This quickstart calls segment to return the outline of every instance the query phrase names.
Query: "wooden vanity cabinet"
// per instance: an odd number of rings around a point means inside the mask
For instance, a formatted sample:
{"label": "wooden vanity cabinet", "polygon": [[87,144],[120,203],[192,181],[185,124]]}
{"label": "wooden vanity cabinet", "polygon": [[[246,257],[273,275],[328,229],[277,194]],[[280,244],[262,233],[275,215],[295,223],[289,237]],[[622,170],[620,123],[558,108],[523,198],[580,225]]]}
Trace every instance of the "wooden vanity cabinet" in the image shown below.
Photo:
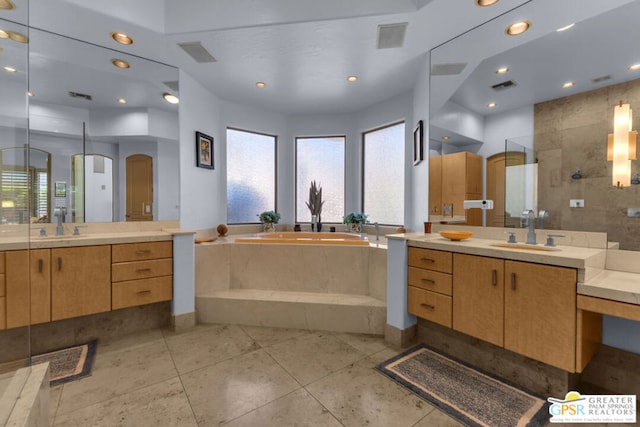
{"label": "wooden vanity cabinet", "polygon": [[111,307],[111,245],[101,245],[99,246],[85,246],[51,249],[51,279],[52,283],[51,312],[51,320],[58,320],[109,311]]}
{"label": "wooden vanity cabinet", "polygon": [[5,254],[2,252],[0,252],[0,330],[6,329],[6,285],[5,262]]}
{"label": "wooden vanity cabinet", "polygon": [[7,329],[48,322],[51,320],[51,286],[50,263],[50,249],[35,249],[30,251],[25,250],[11,251],[2,254],[4,274],[5,302],[5,325]]}
{"label": "wooden vanity cabinet", "polygon": [[172,300],[173,278],[173,246],[171,241],[162,241],[160,242],[150,242],[112,245],[112,263],[111,267],[112,287],[112,301],[111,306],[112,310],[164,301]]}
{"label": "wooden vanity cabinet", "polygon": [[504,345],[504,313],[505,305],[504,282],[504,260],[500,259],[454,253],[453,258],[453,329],[501,347]]}
{"label": "wooden vanity cabinet", "polygon": [[[576,298],[577,269],[455,253],[408,247],[408,311],[415,315],[541,362],[572,372],[583,369],[576,366],[577,318]],[[448,255],[453,261],[449,264],[440,260],[446,260]],[[450,281],[451,286],[447,287],[447,276]]]}
{"label": "wooden vanity cabinet", "polygon": [[482,199],[482,157],[474,153],[466,152],[460,152],[438,156],[430,157],[429,186],[429,214],[434,215],[445,215],[445,206],[452,207],[452,216],[466,216],[466,225],[482,225],[482,209],[473,209],[465,210],[463,206],[464,200],[477,200]]}
{"label": "wooden vanity cabinet", "polygon": [[576,364],[576,311],[577,273],[576,269],[505,260],[505,287],[504,348],[571,372],[575,372]]}
{"label": "wooden vanity cabinet", "polygon": [[452,269],[452,254],[449,252],[410,247],[408,251],[408,312],[417,316],[429,320],[447,327],[451,327],[452,309],[452,281],[451,277]]}

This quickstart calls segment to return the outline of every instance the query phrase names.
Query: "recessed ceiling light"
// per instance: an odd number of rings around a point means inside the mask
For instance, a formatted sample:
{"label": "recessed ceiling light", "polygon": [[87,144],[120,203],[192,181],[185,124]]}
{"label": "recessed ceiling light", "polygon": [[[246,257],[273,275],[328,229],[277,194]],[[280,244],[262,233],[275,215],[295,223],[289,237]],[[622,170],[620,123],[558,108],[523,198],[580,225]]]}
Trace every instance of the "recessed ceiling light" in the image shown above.
{"label": "recessed ceiling light", "polygon": [[127,100],[123,98],[118,98],[117,101],[118,103],[123,104],[127,104]]}
{"label": "recessed ceiling light", "polygon": [[446,135],[441,138],[444,140],[449,140],[450,138],[451,137]]}
{"label": "recessed ceiling light", "polygon": [[163,96],[164,99],[168,102],[172,104],[178,104],[179,102],[179,98],[169,93],[164,93]]}
{"label": "recessed ceiling light", "polygon": [[11,10],[15,9],[15,4],[10,0],[0,0],[0,9],[5,10]]}
{"label": "recessed ceiling light", "polygon": [[266,83],[262,82],[256,82],[256,87],[261,88],[261,89],[266,87]]}
{"label": "recessed ceiling light", "polygon": [[358,77],[354,75],[352,75],[347,77],[347,81],[352,82],[356,82],[358,79]]}
{"label": "recessed ceiling light", "polygon": [[9,66],[3,66],[3,70],[4,70],[8,72],[13,73],[17,72],[17,69],[14,68]]}
{"label": "recessed ceiling light", "polygon": [[631,71],[635,71],[640,69],[640,63],[636,63],[638,64],[634,64],[628,67],[628,70]]}
{"label": "recessed ceiling light", "polygon": [[562,88],[569,88],[575,85],[575,82],[567,82],[561,85]]}
{"label": "recessed ceiling light", "polygon": [[29,92],[26,94],[30,97],[33,97],[34,95],[34,93],[30,92]]}
{"label": "recessed ceiling light", "polygon": [[122,69],[126,69],[130,68],[130,64],[126,61],[121,59],[112,59],[111,62],[113,65],[117,67]]}
{"label": "recessed ceiling light", "polygon": [[565,31],[575,26],[575,23],[572,23],[568,25],[557,29],[556,31],[559,32]]}
{"label": "recessed ceiling light", "polygon": [[519,35],[523,33],[528,30],[531,26],[531,22],[526,20],[521,20],[523,21],[518,21],[513,23],[506,28],[505,31],[506,34],[512,36]]}
{"label": "recessed ceiling light", "polygon": [[490,102],[492,103],[488,103],[487,106],[489,108],[493,108],[497,106],[498,105],[494,102]]}
{"label": "recessed ceiling light", "polygon": [[11,31],[7,31],[8,37],[12,40],[21,43],[28,43],[29,40],[28,37],[18,32]]}
{"label": "recessed ceiling light", "polygon": [[134,43],[134,41],[132,37],[124,33],[118,32],[112,32],[111,35],[112,39],[118,43],[125,45],[130,45]]}
{"label": "recessed ceiling light", "polygon": [[476,5],[482,7],[490,6],[497,3],[500,0],[476,0]]}
{"label": "recessed ceiling light", "polygon": [[496,70],[496,74],[504,74],[510,71],[510,69],[506,67],[501,67]]}

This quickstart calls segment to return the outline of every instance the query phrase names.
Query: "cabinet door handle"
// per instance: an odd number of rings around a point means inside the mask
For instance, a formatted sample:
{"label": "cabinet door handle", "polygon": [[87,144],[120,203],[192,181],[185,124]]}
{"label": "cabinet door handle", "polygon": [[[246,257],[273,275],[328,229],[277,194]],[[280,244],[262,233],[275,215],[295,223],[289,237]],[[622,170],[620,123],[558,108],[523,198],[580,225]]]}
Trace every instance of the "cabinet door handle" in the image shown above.
{"label": "cabinet door handle", "polygon": [[151,268],[139,268],[141,269],[137,269],[136,272],[141,273],[147,272],[151,272]]}
{"label": "cabinet door handle", "polygon": [[60,257],[59,256],[57,261],[58,267],[58,271],[61,271],[62,267],[62,258]]}
{"label": "cabinet door handle", "polygon": [[431,279],[421,278],[421,282],[425,283],[429,283],[434,284],[435,282],[435,281]]}
{"label": "cabinet door handle", "polygon": [[516,289],[516,273],[511,273],[511,289],[514,290]]}
{"label": "cabinet door handle", "polygon": [[147,249],[138,249],[140,250],[136,250],[136,254],[139,255],[150,254],[151,252],[151,250]]}
{"label": "cabinet door handle", "polygon": [[38,273],[42,273],[43,269],[43,261],[44,260],[40,259],[38,261]]}
{"label": "cabinet door handle", "polygon": [[492,270],[492,285],[495,286],[497,285],[497,270],[493,269],[495,270]]}
{"label": "cabinet door handle", "polygon": [[435,306],[429,304],[423,303],[419,304],[423,307],[427,308],[431,310],[434,310],[435,308]]}
{"label": "cabinet door handle", "polygon": [[151,290],[143,290],[141,291],[137,291],[136,293],[140,295],[147,294],[151,293]]}
{"label": "cabinet door handle", "polygon": [[424,262],[430,262],[432,263],[436,261],[433,259],[425,258],[423,257],[419,259]]}

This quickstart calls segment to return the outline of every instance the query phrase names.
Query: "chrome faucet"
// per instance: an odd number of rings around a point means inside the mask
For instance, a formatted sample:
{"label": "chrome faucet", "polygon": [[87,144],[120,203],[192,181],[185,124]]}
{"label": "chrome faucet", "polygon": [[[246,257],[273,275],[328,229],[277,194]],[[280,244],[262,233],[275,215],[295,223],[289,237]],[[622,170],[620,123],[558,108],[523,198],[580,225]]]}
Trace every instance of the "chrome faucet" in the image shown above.
{"label": "chrome faucet", "polygon": [[528,228],[527,239],[526,244],[537,244],[535,230],[535,215],[533,210],[529,210],[526,212],[526,216],[523,220]]}
{"label": "chrome faucet", "polygon": [[58,207],[58,211],[56,214],[58,217],[56,231],[56,236],[60,236],[64,235],[64,229],[63,224],[65,220],[65,216],[67,212],[66,207],[60,207],[59,209]]}
{"label": "chrome faucet", "polygon": [[375,225],[376,237],[376,241],[380,240],[379,239],[379,223],[377,222],[373,225]]}

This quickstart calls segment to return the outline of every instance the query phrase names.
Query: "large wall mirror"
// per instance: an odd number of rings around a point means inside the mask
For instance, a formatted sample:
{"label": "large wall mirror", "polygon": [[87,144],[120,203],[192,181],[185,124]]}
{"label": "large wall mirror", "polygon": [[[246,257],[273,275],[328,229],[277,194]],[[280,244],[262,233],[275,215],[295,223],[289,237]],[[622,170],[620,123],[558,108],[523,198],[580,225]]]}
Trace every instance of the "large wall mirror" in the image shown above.
{"label": "large wall mirror", "polygon": [[[430,156],[441,156],[452,152],[467,151],[483,156],[483,197],[496,200],[494,211],[485,213],[484,224],[488,226],[520,227],[522,212],[531,209],[538,215],[543,211],[544,228],[604,232],[623,249],[640,250],[637,234],[640,218],[633,216],[634,209],[640,207],[640,179],[634,179],[622,190],[612,185],[612,165],[607,156],[608,135],[613,132],[614,107],[622,102],[631,106],[635,131],[640,125],[640,49],[637,45],[640,35],[637,19],[640,14],[640,0],[616,0],[606,2],[572,1],[550,3],[543,11],[536,2],[529,2],[431,51],[430,140]],[[518,36],[507,36],[504,32],[508,25],[523,18],[533,23],[528,31]],[[631,177],[640,172],[640,161],[631,161]]]}
{"label": "large wall mirror", "polygon": [[[178,96],[178,70],[170,66],[29,27],[27,44],[3,39],[3,57],[14,56],[18,75],[23,78],[22,84],[14,81],[16,76],[6,72],[0,73],[0,81],[4,90],[12,89],[15,94],[11,108],[4,106],[0,124],[0,150],[22,150],[28,144],[31,159],[40,163],[21,168],[29,172],[35,168],[40,176],[46,176],[46,184],[39,181],[29,182],[30,198],[39,203],[26,214],[16,215],[7,199],[3,206],[3,224],[56,221],[59,208],[65,207],[65,222],[99,222],[145,220],[178,220],[179,216],[179,133],[178,106],[167,102],[163,97],[166,92]],[[137,155],[150,159],[143,171],[139,168],[128,169],[128,162]],[[2,176],[16,169],[16,165],[5,163],[3,154]],[[38,153],[46,153],[48,160],[45,169],[38,164],[43,162]],[[11,29],[14,23],[2,21],[2,29]],[[136,190],[133,196],[126,193],[132,188]],[[28,133],[26,127],[25,110],[28,117]],[[16,121],[22,115],[22,123]],[[37,190],[38,198],[32,197]]]}

